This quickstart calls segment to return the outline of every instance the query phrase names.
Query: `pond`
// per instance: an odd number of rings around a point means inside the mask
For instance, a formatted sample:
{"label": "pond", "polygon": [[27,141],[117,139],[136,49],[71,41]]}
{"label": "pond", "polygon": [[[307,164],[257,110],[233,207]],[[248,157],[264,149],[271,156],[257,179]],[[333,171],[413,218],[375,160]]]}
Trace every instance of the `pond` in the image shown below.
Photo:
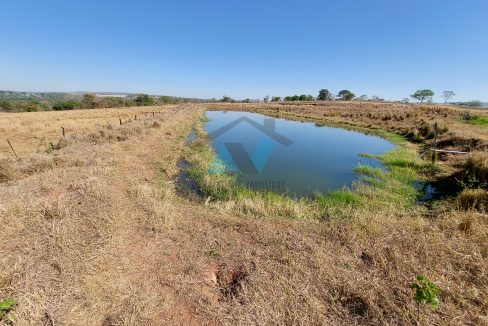
{"label": "pond", "polygon": [[249,188],[260,191],[270,191],[287,194],[293,197],[306,197],[318,192],[325,194],[352,184],[358,177],[352,170],[360,164],[381,167],[381,162],[363,157],[359,154],[366,153],[378,155],[395,148],[392,143],[380,137],[340,128],[319,125],[309,122],[302,122],[270,117],[254,113],[231,111],[208,111],[206,115],[208,119],[205,127],[218,158],[213,163],[209,173],[235,173],[239,183]]}

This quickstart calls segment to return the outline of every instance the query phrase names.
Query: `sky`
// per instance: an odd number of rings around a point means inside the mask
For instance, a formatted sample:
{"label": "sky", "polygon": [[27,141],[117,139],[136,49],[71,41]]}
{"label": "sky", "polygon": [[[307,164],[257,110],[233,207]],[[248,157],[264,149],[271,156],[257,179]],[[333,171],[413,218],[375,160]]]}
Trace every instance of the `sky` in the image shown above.
{"label": "sky", "polygon": [[458,95],[453,99],[460,101],[479,100],[488,102],[488,1],[484,0],[295,0],[242,0],[106,1],[0,0],[0,89],[20,91],[51,91],[130,92],[202,98],[220,98],[225,95],[238,99],[301,94],[317,95],[319,89],[326,88],[335,93],[347,88],[357,95],[376,95],[388,99],[403,99],[418,89],[431,89],[436,93],[435,100],[439,102],[442,91],[453,90]]}

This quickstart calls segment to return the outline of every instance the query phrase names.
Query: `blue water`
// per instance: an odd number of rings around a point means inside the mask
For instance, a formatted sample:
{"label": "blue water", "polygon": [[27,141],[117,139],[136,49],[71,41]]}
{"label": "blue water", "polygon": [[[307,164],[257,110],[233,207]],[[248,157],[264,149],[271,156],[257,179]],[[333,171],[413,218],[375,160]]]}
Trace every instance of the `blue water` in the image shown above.
{"label": "blue water", "polygon": [[235,173],[240,183],[255,190],[285,193],[293,197],[306,197],[318,192],[325,193],[350,185],[359,177],[352,170],[360,164],[381,167],[381,162],[359,156],[362,153],[381,154],[394,148],[392,143],[382,138],[344,129],[317,125],[313,123],[274,118],[254,113],[226,111],[208,111],[206,114],[209,120],[205,127],[211,138],[212,146],[216,152],[219,160],[214,163],[210,173]]}

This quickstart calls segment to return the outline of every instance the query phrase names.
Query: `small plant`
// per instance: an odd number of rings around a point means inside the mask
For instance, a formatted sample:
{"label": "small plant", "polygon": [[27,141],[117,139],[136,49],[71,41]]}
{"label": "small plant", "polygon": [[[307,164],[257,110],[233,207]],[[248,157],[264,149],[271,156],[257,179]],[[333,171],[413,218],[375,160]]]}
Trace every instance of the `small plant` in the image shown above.
{"label": "small plant", "polygon": [[7,314],[12,310],[15,305],[17,305],[17,301],[13,299],[5,299],[0,301],[0,321],[2,321]]}
{"label": "small plant", "polygon": [[219,251],[215,248],[211,248],[208,253],[210,255],[208,256],[214,257],[214,258],[219,256]]}
{"label": "small plant", "polygon": [[417,312],[417,319],[420,324],[420,308],[421,304],[429,304],[434,311],[439,305],[439,300],[438,295],[440,290],[435,284],[423,275],[417,275],[417,281],[411,285],[411,288],[415,290],[413,297],[416,302],[418,307]]}

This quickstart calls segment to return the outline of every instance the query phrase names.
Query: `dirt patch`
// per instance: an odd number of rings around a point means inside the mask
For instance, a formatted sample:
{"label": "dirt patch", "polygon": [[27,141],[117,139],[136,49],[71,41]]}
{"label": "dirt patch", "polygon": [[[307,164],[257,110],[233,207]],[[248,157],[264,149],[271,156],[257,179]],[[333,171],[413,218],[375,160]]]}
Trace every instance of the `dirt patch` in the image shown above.
{"label": "dirt patch", "polygon": [[244,266],[240,266],[236,268],[229,268],[225,266],[221,266],[216,274],[217,283],[220,292],[223,297],[228,299],[232,299],[238,297],[240,292],[242,289],[245,282],[249,275],[248,271]]}
{"label": "dirt patch", "polygon": [[341,300],[341,304],[348,309],[350,313],[356,316],[361,317],[365,317],[367,314],[369,310],[369,306],[365,300],[361,297],[356,295],[351,295],[346,297]]}

